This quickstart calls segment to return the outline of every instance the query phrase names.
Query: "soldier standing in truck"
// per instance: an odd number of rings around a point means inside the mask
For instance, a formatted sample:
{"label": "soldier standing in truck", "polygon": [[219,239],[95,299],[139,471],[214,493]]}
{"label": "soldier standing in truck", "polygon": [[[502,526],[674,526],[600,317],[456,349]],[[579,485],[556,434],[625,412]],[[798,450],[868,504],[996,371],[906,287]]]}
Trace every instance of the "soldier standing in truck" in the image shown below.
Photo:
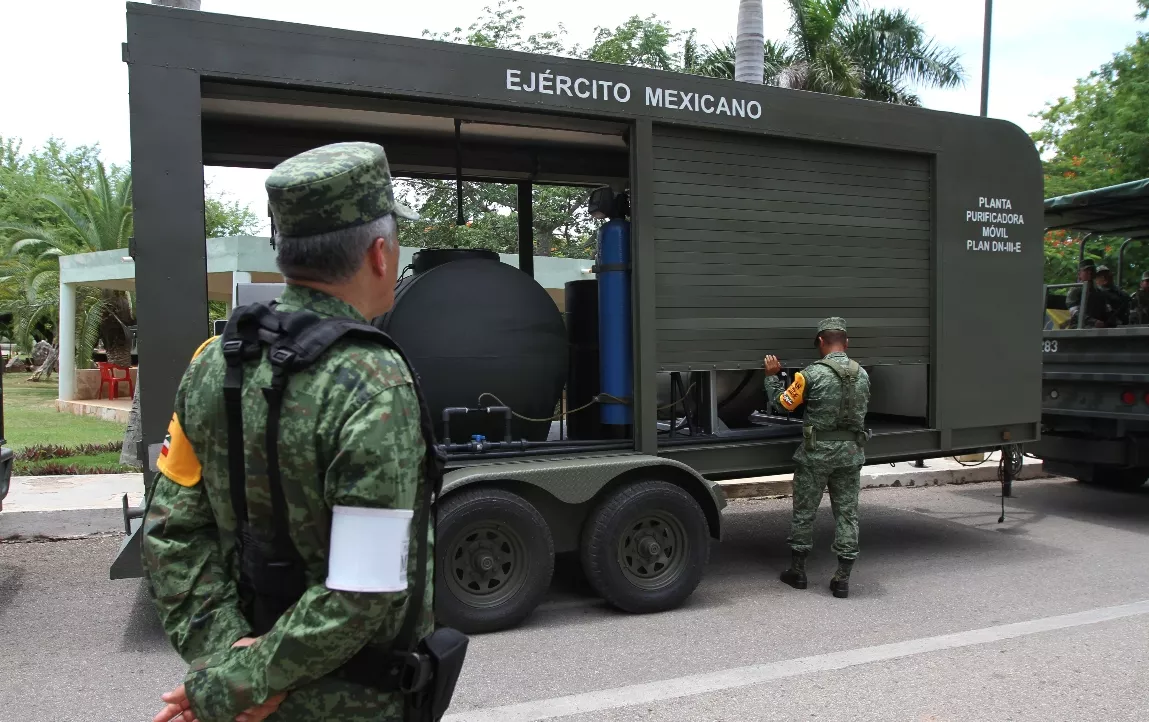
{"label": "soldier standing in truck", "polygon": [[838,567],[829,585],[835,597],[846,598],[853,565],[859,553],[858,499],[860,490],[860,471],[865,462],[864,445],[868,435],[864,425],[870,395],[869,374],[847,355],[848,339],[845,321],[837,316],[819,322],[814,343],[822,359],[796,373],[793,383],[785,389],[778,375],[783,366],[775,356],[765,357],[765,388],[770,404],[775,410],[792,412],[804,405],[803,440],[793,457],[797,467],[793,479],[793,518],[788,542],[792,553],[791,566],[781,574],[781,581],[797,589],[807,588],[805,562],[813,544],[813,524],[823,493],[828,487],[835,521],[835,536],[832,548],[838,558]]}
{"label": "soldier standing in truck", "polygon": [[1149,324],[1149,271],[1145,271],[1142,275],[1139,289],[1132,296],[1130,302],[1130,324]]}

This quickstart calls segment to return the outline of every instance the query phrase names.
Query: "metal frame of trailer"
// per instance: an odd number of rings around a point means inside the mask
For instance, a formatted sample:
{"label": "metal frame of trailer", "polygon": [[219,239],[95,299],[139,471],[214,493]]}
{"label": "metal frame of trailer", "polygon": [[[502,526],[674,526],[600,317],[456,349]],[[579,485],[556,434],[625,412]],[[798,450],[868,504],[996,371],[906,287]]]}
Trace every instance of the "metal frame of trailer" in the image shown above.
{"label": "metal frame of trailer", "polygon": [[1038,154],[1025,132],[1007,122],[651,70],[128,3],[124,59],[129,67],[136,259],[140,356],[147,380],[141,398],[145,458],[153,463],[182,371],[207,330],[202,190],[204,164],[267,168],[305,149],[340,140],[373,140],[385,146],[395,175],[517,183],[520,202],[520,268],[530,273],[530,184],[608,185],[631,196],[634,451],[453,463],[446,492],[476,484],[521,488],[555,527],[555,551],[577,550],[585,516],[613,486],[649,477],[651,468],[691,492],[706,513],[712,535],[720,536],[721,480],[790,469],[794,435],[749,432],[660,440],[657,428],[658,374],[681,371],[700,381],[713,412],[715,372],[760,369],[763,353],[776,353],[794,368],[812,361],[812,329],[821,316],[844,315],[851,321],[853,355],[871,370],[876,405],[887,410],[866,450],[870,460],[916,459],[1033,441],[1039,437],[1040,400],[1036,286],[1041,275],[1041,172]]}

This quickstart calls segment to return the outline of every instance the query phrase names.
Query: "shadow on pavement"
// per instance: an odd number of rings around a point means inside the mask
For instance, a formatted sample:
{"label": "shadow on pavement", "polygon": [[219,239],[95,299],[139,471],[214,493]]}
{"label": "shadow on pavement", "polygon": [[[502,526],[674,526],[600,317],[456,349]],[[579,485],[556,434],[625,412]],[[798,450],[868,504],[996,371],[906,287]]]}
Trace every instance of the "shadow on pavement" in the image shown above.
{"label": "shadow on pavement", "polygon": [[15,600],[24,586],[24,581],[26,574],[26,566],[20,565],[0,564],[0,618],[12,607]]}
{"label": "shadow on pavement", "polygon": [[[1052,516],[1149,535],[1149,485],[1133,491],[1120,491],[1067,480],[1063,481],[1036,483],[1015,482],[1011,497],[1006,500],[1007,520],[1019,512],[1039,517]],[[972,488],[955,492],[957,495],[981,500],[999,498],[998,488]]]}
{"label": "shadow on pavement", "polygon": [[157,614],[148,593],[146,582],[141,579],[138,583],[131,607],[125,616],[125,625],[120,644],[121,651],[141,652],[170,651],[171,647],[164,633]]}

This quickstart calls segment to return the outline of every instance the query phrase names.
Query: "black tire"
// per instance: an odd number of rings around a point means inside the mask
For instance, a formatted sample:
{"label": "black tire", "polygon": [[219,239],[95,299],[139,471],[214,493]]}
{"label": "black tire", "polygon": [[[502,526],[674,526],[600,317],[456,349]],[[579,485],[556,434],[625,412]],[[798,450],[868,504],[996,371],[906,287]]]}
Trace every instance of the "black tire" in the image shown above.
{"label": "black tire", "polygon": [[[590,514],[583,529],[580,554],[584,572],[595,591],[614,607],[630,613],[652,613],[676,608],[689,597],[700,582],[709,557],[709,531],[705,515],[693,497],[679,486],[659,481],[642,481],[616,489],[601,500]],[[648,542],[655,542],[658,548],[648,553],[638,551]]]}
{"label": "black tire", "polygon": [[554,546],[549,526],[534,506],[517,495],[497,489],[464,490],[447,497],[438,510],[436,533],[436,616],[440,622],[469,634],[490,632],[517,626],[532,612],[548,589],[554,569]]}
{"label": "black tire", "polygon": [[1149,479],[1149,468],[1133,467],[1121,467],[1099,465],[1095,467],[1092,483],[1097,486],[1122,491],[1133,491],[1144,485]]}

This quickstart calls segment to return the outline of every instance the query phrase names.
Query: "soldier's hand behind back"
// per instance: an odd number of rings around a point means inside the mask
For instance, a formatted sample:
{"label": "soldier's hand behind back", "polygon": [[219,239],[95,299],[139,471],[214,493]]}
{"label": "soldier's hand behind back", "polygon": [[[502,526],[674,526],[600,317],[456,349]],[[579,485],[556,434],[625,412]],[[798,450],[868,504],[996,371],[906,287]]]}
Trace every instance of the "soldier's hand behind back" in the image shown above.
{"label": "soldier's hand behind back", "polygon": [[781,364],[777,357],[769,355],[765,357],[764,362],[765,374],[768,376],[772,376],[778,374],[782,368]]}

